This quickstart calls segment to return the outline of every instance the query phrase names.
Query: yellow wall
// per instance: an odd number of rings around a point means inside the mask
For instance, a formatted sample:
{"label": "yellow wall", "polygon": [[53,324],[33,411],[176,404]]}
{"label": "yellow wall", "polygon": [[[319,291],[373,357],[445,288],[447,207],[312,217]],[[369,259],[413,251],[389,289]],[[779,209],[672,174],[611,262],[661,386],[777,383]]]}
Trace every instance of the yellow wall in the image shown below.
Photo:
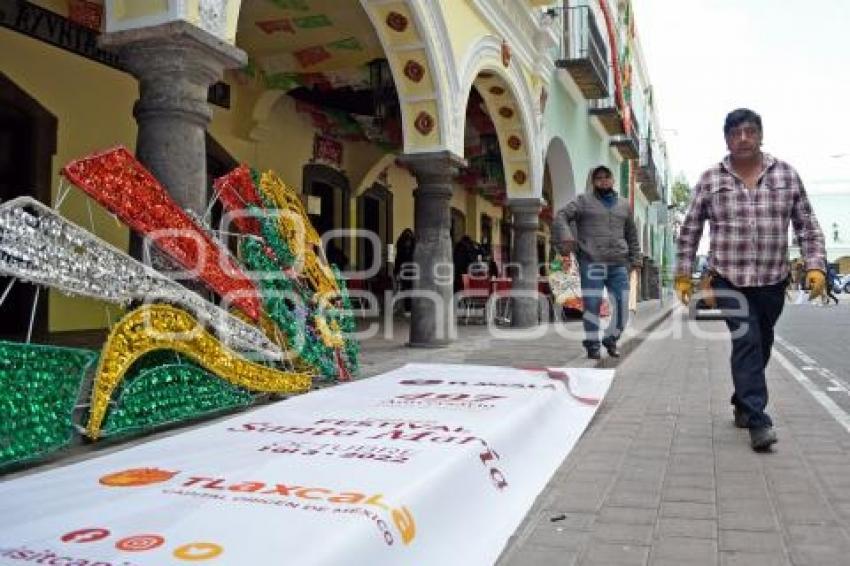
{"label": "yellow wall", "polygon": [[[136,137],[136,128],[132,113],[133,103],[137,96],[137,82],[126,74],[0,27],[0,71],[57,118],[57,150],[52,162],[54,199],[59,182],[58,171],[69,161],[122,143],[133,150]],[[106,318],[102,304],[84,299],[66,297],[51,291],[49,301],[49,326],[51,331],[59,331],[103,327]],[[117,225],[96,203],[92,205],[96,233],[120,248],[127,249],[127,230]],[[62,205],[62,213],[71,220],[90,229],[86,198],[75,189]]]}
{"label": "yellow wall", "polygon": [[478,16],[477,11],[470,4],[469,0],[439,0],[440,7],[450,36],[451,45],[455,61],[463,61],[465,56],[474,43],[484,36],[496,33]]}
{"label": "yellow wall", "polygon": [[393,165],[388,169],[388,179],[393,195],[393,244],[397,240],[401,233],[406,228],[413,228],[414,224],[414,201],[413,192],[416,186],[416,179],[406,170]]}

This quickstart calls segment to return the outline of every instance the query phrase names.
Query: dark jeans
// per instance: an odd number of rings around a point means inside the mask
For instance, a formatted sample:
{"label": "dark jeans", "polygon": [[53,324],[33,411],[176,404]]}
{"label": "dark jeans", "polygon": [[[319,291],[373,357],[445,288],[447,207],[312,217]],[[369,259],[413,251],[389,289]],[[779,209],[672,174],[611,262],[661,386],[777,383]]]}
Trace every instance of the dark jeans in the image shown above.
{"label": "dark jeans", "polygon": [[627,266],[588,262],[580,259],[579,263],[584,313],[583,314],[583,324],[586,338],[583,342],[584,347],[589,350],[598,350],[600,342],[599,337],[599,316],[601,303],[603,296],[603,288],[607,288],[609,301],[611,309],[611,319],[602,342],[606,344],[615,345],[625,327],[628,317],[629,276]]}
{"label": "dark jeans", "polygon": [[[743,413],[750,428],[758,428],[772,425],[772,420],[765,412],[768,396],[765,374],[765,369],[769,360],[774,339],[774,327],[784,307],[786,281],[763,287],[736,287],[721,277],[714,277],[712,287],[721,292],[716,295],[718,308],[739,311],[724,318],[732,336],[731,370],[734,387],[731,403]],[[727,296],[729,291],[737,292],[735,296]]]}

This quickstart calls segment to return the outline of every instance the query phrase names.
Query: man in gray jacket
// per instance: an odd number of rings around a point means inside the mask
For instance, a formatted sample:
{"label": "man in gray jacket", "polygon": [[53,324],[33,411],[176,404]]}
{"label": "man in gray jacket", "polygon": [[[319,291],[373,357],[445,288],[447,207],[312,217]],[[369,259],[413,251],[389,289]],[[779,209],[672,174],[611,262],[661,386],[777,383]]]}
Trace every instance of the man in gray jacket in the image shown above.
{"label": "man in gray jacket", "polygon": [[612,318],[601,342],[611,357],[618,357],[617,342],[626,325],[628,314],[629,268],[639,268],[641,264],[637,232],[628,201],[619,197],[614,189],[613,174],[608,167],[601,165],[591,171],[588,192],[579,196],[558,212],[552,226],[554,247],[562,256],[575,252],[579,263],[584,311],[583,322],[585,333],[583,344],[587,351],[588,358],[600,359],[599,320],[600,305],[603,295],[603,288],[607,288],[612,314]]}

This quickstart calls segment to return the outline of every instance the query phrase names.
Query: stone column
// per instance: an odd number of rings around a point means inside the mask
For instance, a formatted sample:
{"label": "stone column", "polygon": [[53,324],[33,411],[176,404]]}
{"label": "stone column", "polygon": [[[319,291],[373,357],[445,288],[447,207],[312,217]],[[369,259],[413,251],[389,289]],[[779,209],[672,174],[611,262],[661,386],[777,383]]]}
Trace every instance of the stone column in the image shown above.
{"label": "stone column", "polygon": [[208,87],[221,79],[225,69],[238,67],[247,63],[247,56],[242,50],[187,22],[177,21],[165,24],[104,34],[100,38],[101,47],[118,52],[123,67],[139,80],[140,97],[134,107],[134,115],[138,124],[136,156],[155,176],[179,205],[188,211],[201,215],[205,212],[207,205],[205,133],[212,116],[207,100]]}
{"label": "stone column", "polygon": [[414,192],[414,233],[417,240],[413,258],[419,272],[413,287],[416,293],[412,302],[412,308],[409,347],[440,347],[450,342],[454,334],[454,309],[450,203],[453,177],[462,161],[447,151],[403,156],[400,161],[410,168],[417,181],[418,185]]}
{"label": "stone column", "polygon": [[539,324],[538,307],[538,299],[530,295],[537,291],[538,274],[537,239],[537,232],[539,224],[538,216],[541,209],[541,200],[537,198],[521,198],[508,200],[508,206],[513,215],[514,243],[512,262],[519,265],[518,273],[514,276],[512,289],[521,295],[512,297],[512,303],[511,326],[519,328],[526,328],[535,326]]}

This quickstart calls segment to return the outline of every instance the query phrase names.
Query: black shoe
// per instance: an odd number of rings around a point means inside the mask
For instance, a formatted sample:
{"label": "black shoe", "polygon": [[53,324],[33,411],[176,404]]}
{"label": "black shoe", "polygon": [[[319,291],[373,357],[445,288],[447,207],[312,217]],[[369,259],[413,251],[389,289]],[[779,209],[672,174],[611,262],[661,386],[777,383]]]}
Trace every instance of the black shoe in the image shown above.
{"label": "black shoe", "polygon": [[587,352],[587,358],[589,359],[600,360],[601,358],[600,350],[598,349],[588,349]]}
{"label": "black shoe", "polygon": [[733,409],[734,424],[738,428],[748,428],[748,419],[740,409],[736,405]]}
{"label": "black shoe", "polygon": [[611,343],[613,344],[605,344],[605,347],[607,352],[610,357],[618,358],[620,357],[620,353],[616,345],[616,344]]}
{"label": "black shoe", "polygon": [[752,428],[749,430],[751,441],[751,447],[756,451],[767,451],[772,445],[778,441],[777,436],[772,426],[764,426],[757,428]]}
{"label": "black shoe", "polygon": [[620,354],[617,348],[616,341],[617,340],[609,339],[602,340],[602,344],[605,348],[609,356],[619,358]]}

